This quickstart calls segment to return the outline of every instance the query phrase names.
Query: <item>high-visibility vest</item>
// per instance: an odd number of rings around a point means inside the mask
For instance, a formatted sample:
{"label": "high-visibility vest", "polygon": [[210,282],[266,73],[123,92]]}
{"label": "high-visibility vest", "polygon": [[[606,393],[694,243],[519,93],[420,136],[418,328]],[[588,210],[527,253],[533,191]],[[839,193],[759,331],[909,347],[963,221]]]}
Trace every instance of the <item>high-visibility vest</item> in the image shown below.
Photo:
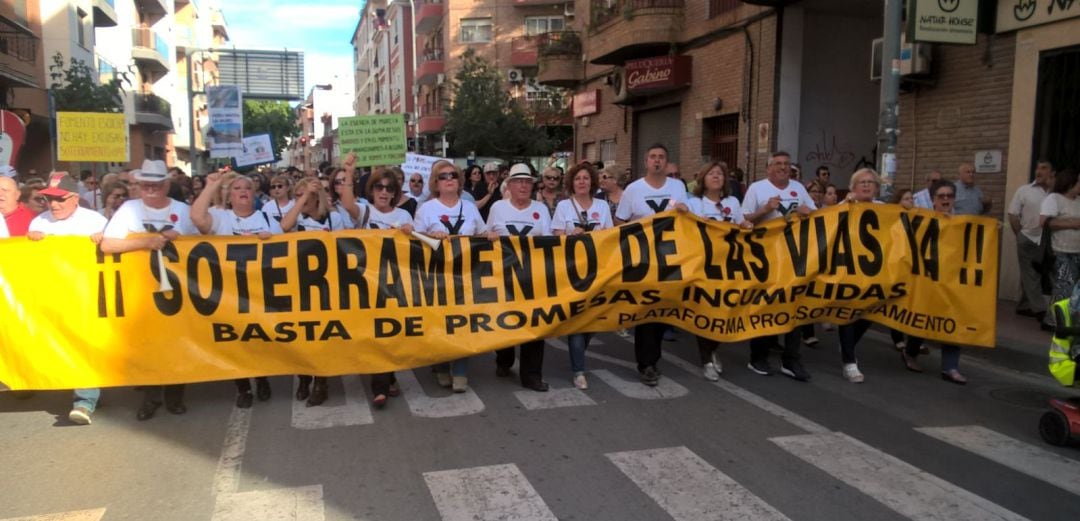
{"label": "high-visibility vest", "polygon": [[[1073,386],[1075,379],[1076,362],[1070,356],[1071,345],[1072,341],[1071,337],[1062,339],[1053,335],[1049,353],[1049,372],[1064,386]],[[1072,323],[1072,317],[1068,307],[1069,299],[1063,299],[1052,305],[1063,312],[1057,316],[1063,317],[1065,327],[1070,327]]]}

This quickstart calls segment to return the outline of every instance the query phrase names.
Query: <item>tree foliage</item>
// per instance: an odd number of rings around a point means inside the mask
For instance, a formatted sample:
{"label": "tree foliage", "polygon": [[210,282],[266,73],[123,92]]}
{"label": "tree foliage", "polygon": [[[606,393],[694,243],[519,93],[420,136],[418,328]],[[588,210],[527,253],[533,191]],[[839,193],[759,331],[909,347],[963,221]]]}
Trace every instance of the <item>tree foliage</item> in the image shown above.
{"label": "tree foliage", "polygon": [[90,112],[124,112],[124,85],[131,85],[130,76],[127,72],[115,71],[110,79],[100,83],[98,72],[81,60],[71,58],[69,66],[65,68],[63,56],[58,51],[52,58],[53,64],[49,66],[49,75],[52,81],[50,88],[57,111]]}
{"label": "tree foliage", "polygon": [[270,134],[275,152],[279,157],[287,145],[288,138],[297,136],[299,132],[294,113],[287,102],[281,101],[255,100],[244,100],[243,107],[243,127],[245,136],[249,136],[261,134]]}
{"label": "tree foliage", "polygon": [[512,100],[504,87],[503,80],[497,68],[477,55],[470,49],[463,54],[461,65],[452,82],[453,102],[446,114],[446,128],[453,155],[460,156],[473,152],[481,156],[508,157],[533,156],[546,156],[552,152],[554,144],[542,127],[536,126],[527,116],[522,107]]}

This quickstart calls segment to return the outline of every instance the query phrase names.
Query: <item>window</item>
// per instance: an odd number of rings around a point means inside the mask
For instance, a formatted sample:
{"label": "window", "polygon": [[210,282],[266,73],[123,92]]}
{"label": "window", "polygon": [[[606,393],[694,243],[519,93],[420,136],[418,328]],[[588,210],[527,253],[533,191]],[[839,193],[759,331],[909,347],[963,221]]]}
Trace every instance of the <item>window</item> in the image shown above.
{"label": "window", "polygon": [[525,35],[532,36],[550,32],[563,31],[565,27],[564,17],[560,16],[533,16],[525,18]]}
{"label": "window", "polygon": [[600,160],[606,164],[615,161],[616,157],[616,143],[614,139],[608,139],[600,141]]}
{"label": "window", "polygon": [[738,141],[739,121],[738,114],[731,115],[707,118],[703,119],[702,156],[706,157],[711,161],[724,161],[732,170],[738,165]]}
{"label": "window", "polygon": [[78,19],[77,24],[77,41],[79,45],[86,49],[89,49],[93,47],[92,43],[89,40],[89,34],[92,34],[92,25],[90,30],[88,30],[88,24],[92,23],[89,19],[88,14],[81,9],[76,9],[76,14]]}
{"label": "window", "polygon": [[483,43],[492,41],[492,20],[489,18],[478,18],[476,19],[462,19],[461,24],[460,43]]}
{"label": "window", "polygon": [[583,151],[582,153],[583,159],[591,162],[596,160],[596,146],[595,142],[589,142],[587,143],[583,143]]}

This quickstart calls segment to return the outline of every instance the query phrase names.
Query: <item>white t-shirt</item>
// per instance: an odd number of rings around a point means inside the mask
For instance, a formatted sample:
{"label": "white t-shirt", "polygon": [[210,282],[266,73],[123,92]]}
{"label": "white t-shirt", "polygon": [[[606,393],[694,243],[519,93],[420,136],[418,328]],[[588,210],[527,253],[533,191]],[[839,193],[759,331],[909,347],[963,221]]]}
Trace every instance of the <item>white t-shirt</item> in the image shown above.
{"label": "white t-shirt", "polygon": [[616,210],[615,217],[622,221],[630,221],[645,218],[664,211],[674,209],[676,203],[686,203],[688,198],[685,185],[682,181],[666,177],[662,187],[658,189],[652,187],[643,178],[630,183],[624,191]]}
{"label": "white t-shirt", "polygon": [[0,217],[0,238],[9,238],[9,231],[6,224],[6,220]]}
{"label": "white t-shirt", "polygon": [[348,229],[345,222],[337,212],[330,211],[322,220],[317,220],[313,217],[301,213],[298,217],[294,231],[338,231]]}
{"label": "white t-shirt", "polygon": [[394,207],[387,213],[379,212],[374,206],[370,206],[371,214],[368,224],[368,229],[391,229],[398,228],[406,224],[412,224],[413,220],[409,213],[405,209]]}
{"label": "white t-shirt", "polygon": [[129,233],[153,233],[171,229],[182,235],[198,235],[199,233],[190,219],[190,208],[187,204],[170,199],[168,206],[159,209],[147,207],[142,200],[136,199],[124,202],[116,211],[104,229],[104,236],[108,238],[121,239],[126,238]]}
{"label": "white t-shirt", "polygon": [[573,198],[560,201],[556,206],[555,213],[552,219],[552,230],[562,230],[569,234],[577,227],[583,228],[586,232],[605,229],[613,227],[610,208],[607,202],[601,199],[593,198],[590,205],[587,209],[580,206]]}
{"label": "white t-shirt", "polygon": [[741,224],[745,221],[744,216],[743,209],[738,200],[733,196],[728,196],[717,202],[712,200],[705,196],[691,198],[688,204],[691,212],[704,219]]}
{"label": "white t-shirt", "polygon": [[[1080,217],[1080,196],[1071,200],[1058,193],[1054,193],[1047,196],[1041,204],[1040,215],[1050,217]],[[1074,229],[1053,230],[1051,237],[1051,247],[1054,252],[1063,253],[1080,253],[1080,230]]]}
{"label": "white t-shirt", "polygon": [[347,228],[354,229],[362,227],[365,223],[370,207],[363,198],[357,198],[355,205],[358,210],[358,219],[354,220],[349,213],[346,208],[340,200],[334,204],[334,211],[340,216],[342,220],[347,226]]}
{"label": "white t-shirt", "polygon": [[256,211],[246,217],[239,217],[230,209],[211,208],[210,213],[213,222],[211,229],[211,235],[256,235],[263,232],[268,232],[272,234],[279,234],[284,233],[279,223],[260,211]]}
{"label": "white t-shirt", "polygon": [[290,198],[286,204],[282,205],[276,200],[272,200],[263,204],[261,211],[273,219],[280,223],[284,215],[286,215],[295,204],[295,200]]}
{"label": "white t-shirt", "polygon": [[1018,216],[1021,224],[1021,232],[1030,240],[1036,244],[1040,244],[1042,229],[1039,225],[1041,206],[1042,202],[1048,195],[1043,187],[1034,183],[1021,186],[1014,195],[1008,208],[1008,214]]}
{"label": "white t-shirt", "polygon": [[798,182],[789,180],[786,187],[779,188],[767,179],[762,179],[751,184],[747,190],[742,203],[743,213],[747,215],[754,213],[767,204],[772,197],[780,197],[780,203],[779,208],[764,215],[759,222],[764,222],[770,220],[784,217],[796,211],[799,206],[806,206],[813,210],[818,209],[802,184]]}
{"label": "white t-shirt", "polygon": [[485,224],[479,212],[474,204],[461,200],[453,207],[448,207],[444,205],[436,198],[423,203],[417,211],[414,222],[414,228],[421,233],[428,233],[443,232],[452,235],[475,235],[486,231]]}
{"label": "white t-shirt", "polygon": [[90,209],[78,207],[72,215],[61,221],[56,220],[48,210],[39,215],[32,220],[28,228],[28,232],[40,232],[46,235],[61,236],[89,236],[103,231],[107,221],[105,217]]}
{"label": "white t-shirt", "polygon": [[546,206],[541,202],[530,200],[529,205],[524,209],[518,209],[508,200],[502,199],[493,203],[490,209],[487,224],[487,230],[496,232],[499,236],[534,236],[551,235],[551,220]]}

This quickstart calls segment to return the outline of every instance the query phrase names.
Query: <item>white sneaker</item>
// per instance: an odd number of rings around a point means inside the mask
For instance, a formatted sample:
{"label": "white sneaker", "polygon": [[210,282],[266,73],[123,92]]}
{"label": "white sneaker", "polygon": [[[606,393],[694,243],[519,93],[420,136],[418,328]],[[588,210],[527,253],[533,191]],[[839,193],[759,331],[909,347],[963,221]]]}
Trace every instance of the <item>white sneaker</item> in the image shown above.
{"label": "white sneaker", "polygon": [[843,375],[849,382],[854,383],[862,383],[864,380],[864,376],[859,370],[856,364],[845,364],[843,367]]}
{"label": "white sneaker", "polygon": [[718,353],[715,349],[710,356],[711,363],[713,364],[717,374],[722,374],[722,364],[719,358]]}
{"label": "white sneaker", "polygon": [[816,346],[819,342],[818,338],[815,336],[806,337],[803,341],[804,344],[811,347]]}
{"label": "white sneaker", "polygon": [[902,340],[901,341],[897,341],[895,344],[895,349],[903,351],[906,347],[906,341]]}
{"label": "white sneaker", "polygon": [[632,334],[629,329],[621,329],[615,332],[617,335],[622,338],[629,341],[633,341],[634,338]]}
{"label": "white sneaker", "polygon": [[452,376],[452,389],[454,393],[465,393],[468,389],[467,377],[461,376]]}
{"label": "white sneaker", "polygon": [[588,390],[588,383],[584,372],[575,372],[573,379],[573,383],[576,388],[580,390]]}
{"label": "white sneaker", "polygon": [[833,324],[827,322],[822,324],[823,330],[826,331],[833,331],[834,327]]}
{"label": "white sneaker", "polygon": [[74,407],[69,414],[69,420],[73,423],[79,425],[87,425],[91,424],[91,417],[89,411],[82,407]]}
{"label": "white sneaker", "polygon": [[719,380],[719,372],[714,364],[710,362],[705,364],[703,370],[703,374],[704,378],[710,381],[715,382]]}
{"label": "white sneaker", "polygon": [[445,372],[435,372],[436,381],[440,387],[450,388],[452,384],[452,380],[450,374]]}

